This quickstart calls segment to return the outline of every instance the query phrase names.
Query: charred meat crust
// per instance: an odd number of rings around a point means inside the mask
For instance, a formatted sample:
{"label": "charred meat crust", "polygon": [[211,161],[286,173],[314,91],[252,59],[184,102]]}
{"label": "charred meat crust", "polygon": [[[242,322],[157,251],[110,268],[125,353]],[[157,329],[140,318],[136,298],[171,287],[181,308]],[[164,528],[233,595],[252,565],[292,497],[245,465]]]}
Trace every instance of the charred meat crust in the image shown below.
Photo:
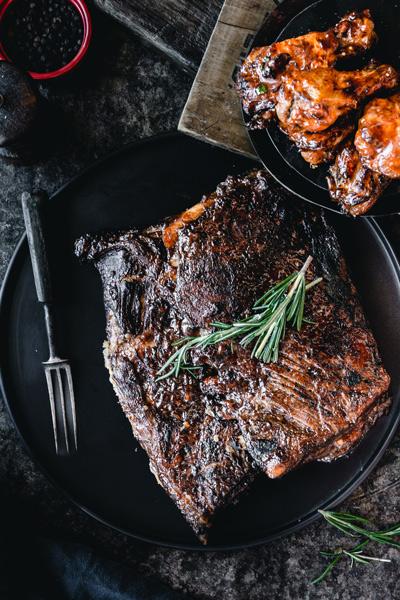
{"label": "charred meat crust", "polygon": [[[330,460],[350,451],[387,406],[388,375],[382,366],[374,338],[370,332],[335,235],[321,214],[296,203],[261,170],[242,177],[230,177],[196,207],[147,230],[84,237],[76,242],[76,255],[95,264],[102,278],[107,319],[106,363],[114,389],[136,437],[149,456],[150,468],[203,541],[215,512],[235,499],[246,488],[261,469],[274,478],[312,459]],[[197,380],[186,374],[156,382],[157,372],[171,354],[173,342],[186,335],[194,335],[209,327],[214,320],[229,321],[247,314],[250,306],[271,284],[299,268],[309,253],[314,257],[310,277],[321,275],[325,281],[310,294],[306,309],[314,324],[305,326],[300,334],[288,329],[278,363],[267,364],[251,359],[249,351],[237,344],[227,343],[192,352],[191,360],[200,368]]]}
{"label": "charred meat crust", "polygon": [[340,205],[343,211],[348,213],[353,216],[365,214],[376,203],[380,196],[390,183],[390,179],[383,175],[370,169],[364,165],[353,141],[349,141],[345,145],[336,158],[334,164],[330,167],[327,179],[331,198]]}

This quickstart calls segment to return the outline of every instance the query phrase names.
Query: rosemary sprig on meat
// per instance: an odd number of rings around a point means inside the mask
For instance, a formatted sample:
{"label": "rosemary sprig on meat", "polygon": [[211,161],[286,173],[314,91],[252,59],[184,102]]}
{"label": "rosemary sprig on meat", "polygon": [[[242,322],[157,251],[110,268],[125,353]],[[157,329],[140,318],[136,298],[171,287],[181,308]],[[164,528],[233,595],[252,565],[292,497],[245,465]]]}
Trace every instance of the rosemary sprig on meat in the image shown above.
{"label": "rosemary sprig on meat", "polygon": [[383,544],[400,549],[400,542],[392,538],[400,537],[400,523],[396,524],[390,528],[378,531],[369,528],[369,523],[368,519],[349,513],[343,513],[319,510],[320,514],[326,519],[329,524],[337,528],[343,533],[352,537],[356,536],[362,539],[350,549],[341,548],[331,551],[319,553],[323,556],[331,560],[319,576],[311,582],[316,584],[322,581],[342,559],[349,559],[351,568],[355,563],[368,564],[375,561],[382,562],[390,562],[390,559],[371,556],[364,553],[364,549],[372,542]]}
{"label": "rosemary sprig on meat", "polygon": [[178,348],[169,358],[158,372],[158,381],[173,376],[178,376],[181,371],[186,371],[195,376],[195,371],[201,368],[190,363],[189,356],[190,350],[194,348],[201,349],[229,340],[240,339],[240,344],[245,347],[253,345],[251,356],[265,362],[276,362],[278,358],[280,343],[284,339],[287,325],[295,327],[299,332],[304,321],[304,306],[307,292],[322,281],[321,276],[306,284],[306,273],[312,261],[313,257],[309,256],[300,270],[293,273],[275,285],[256,301],[249,316],[231,324],[216,322],[212,323],[213,331],[197,336],[188,336],[174,343]]}

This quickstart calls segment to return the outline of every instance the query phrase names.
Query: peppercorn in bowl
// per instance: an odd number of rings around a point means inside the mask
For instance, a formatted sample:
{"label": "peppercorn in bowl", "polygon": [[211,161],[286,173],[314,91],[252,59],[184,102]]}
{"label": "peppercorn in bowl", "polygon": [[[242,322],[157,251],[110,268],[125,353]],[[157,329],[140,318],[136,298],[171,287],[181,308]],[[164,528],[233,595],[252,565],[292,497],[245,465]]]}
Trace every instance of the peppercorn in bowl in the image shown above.
{"label": "peppercorn in bowl", "polygon": [[29,72],[33,79],[48,79],[60,76],[72,70],[82,59],[86,53],[90,42],[92,30],[90,14],[84,0],[12,0],[6,0],[0,9],[0,27],[1,33],[0,58],[14,63],[22,69]]}

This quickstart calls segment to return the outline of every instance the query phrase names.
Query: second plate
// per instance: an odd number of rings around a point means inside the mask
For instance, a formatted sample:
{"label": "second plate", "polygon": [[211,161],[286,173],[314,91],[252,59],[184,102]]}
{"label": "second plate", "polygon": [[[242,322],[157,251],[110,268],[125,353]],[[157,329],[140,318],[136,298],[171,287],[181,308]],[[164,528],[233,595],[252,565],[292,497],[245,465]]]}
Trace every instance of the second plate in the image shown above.
{"label": "second plate", "polygon": [[[305,0],[286,0],[269,15],[253,41],[252,47],[268,45],[275,41],[300,36],[312,31],[324,31],[338,22],[343,15],[352,10],[370,9],[375,23],[379,41],[369,54],[363,58],[364,62],[372,56],[379,60],[400,68],[400,42],[398,32],[398,24],[400,20],[400,4],[395,0],[371,0],[367,3],[363,0],[320,0],[311,4]],[[335,212],[343,214],[330,197],[326,183],[327,165],[313,169],[304,161],[293,143],[273,123],[265,130],[249,130],[251,141],[258,155],[269,172],[285,187],[302,199]],[[389,215],[400,213],[400,184],[394,181],[368,213],[367,217]],[[244,114],[244,120],[248,122],[248,116]]]}

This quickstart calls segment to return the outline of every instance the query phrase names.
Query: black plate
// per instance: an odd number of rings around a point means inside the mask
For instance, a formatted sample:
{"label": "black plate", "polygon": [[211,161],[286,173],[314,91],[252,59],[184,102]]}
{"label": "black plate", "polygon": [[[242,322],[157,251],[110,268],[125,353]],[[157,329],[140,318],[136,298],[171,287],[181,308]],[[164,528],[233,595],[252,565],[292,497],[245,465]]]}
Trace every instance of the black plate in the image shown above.
{"label": "black plate", "polygon": [[[285,0],[267,19],[253,41],[252,47],[268,45],[277,40],[290,38],[305,34],[311,31],[321,31],[333,26],[346,12],[367,8],[371,10],[379,38],[378,44],[363,58],[340,63],[347,68],[357,68],[373,57],[400,69],[400,42],[399,38],[400,4],[397,0],[345,0],[322,0],[312,3],[302,0]],[[248,130],[253,145],[264,165],[279,182],[298,196],[313,203],[341,214],[340,208],[330,199],[326,181],[328,167],[324,165],[313,169],[304,161],[295,146],[273,122],[266,130]],[[368,216],[399,214],[400,210],[400,184],[394,181],[368,213]],[[245,121],[248,122],[249,116],[243,113]]]}
{"label": "black plate", "polygon": [[[41,308],[36,301],[31,268],[25,238],[20,243],[11,263],[3,288],[0,310],[1,345],[0,362],[4,393],[12,416],[28,448],[51,479],[79,505],[102,521],[139,538],[175,547],[196,548],[200,546],[181,514],[150,473],[146,456],[133,439],[129,425],[118,405],[103,364],[102,349],[105,322],[99,276],[92,267],[80,265],[71,252],[74,239],[85,232],[153,223],[192,204],[229,174],[242,172],[255,165],[253,161],[176,134],[133,146],[92,168],[53,197],[46,214],[58,312],[58,325],[62,355],[71,358],[76,390],[79,431],[79,454],[71,458],[58,458],[54,455],[49,407],[41,361],[48,358]],[[332,215],[380,345],[386,366],[393,378],[394,404],[389,415],[381,419],[351,456],[331,464],[310,464],[275,482],[262,476],[237,505],[222,512],[211,532],[210,549],[237,548],[272,540],[307,524],[317,516],[316,509],[336,503],[351,492],[365,477],[378,460],[396,428],[399,410],[400,300],[399,268],[383,235],[375,223],[365,219],[355,222]]]}

